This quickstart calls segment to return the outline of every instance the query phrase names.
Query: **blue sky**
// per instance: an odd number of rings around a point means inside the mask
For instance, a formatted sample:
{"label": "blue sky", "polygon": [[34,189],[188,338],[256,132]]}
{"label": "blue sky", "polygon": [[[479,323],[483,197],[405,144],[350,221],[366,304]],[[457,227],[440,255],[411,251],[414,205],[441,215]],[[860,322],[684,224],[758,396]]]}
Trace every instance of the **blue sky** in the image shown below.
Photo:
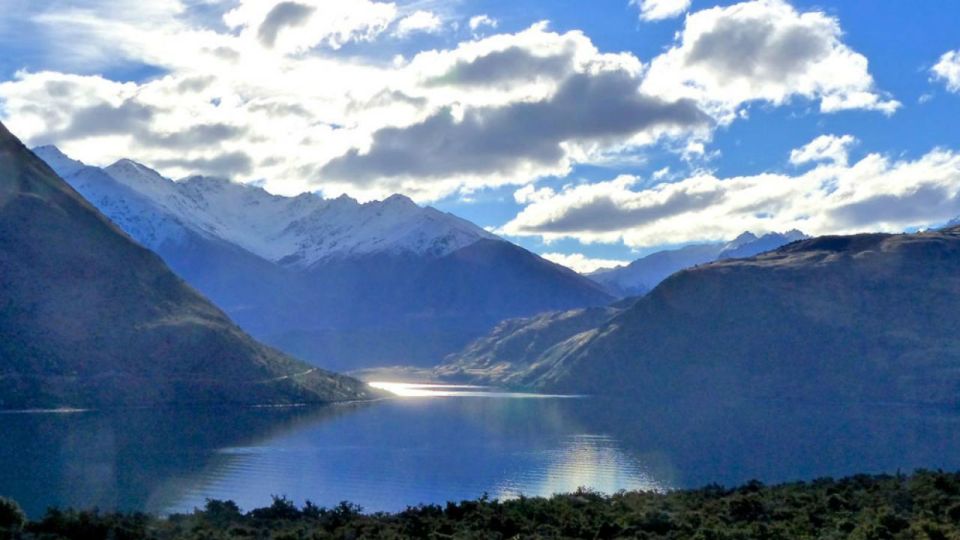
{"label": "blue sky", "polygon": [[960,47],[955,25],[960,7],[948,2],[781,1],[713,2],[679,0],[383,2],[376,0],[157,0],[148,5],[124,0],[11,0],[0,18],[0,119],[30,144],[55,143],[74,157],[100,166],[128,156],[176,178],[194,173],[226,176],[288,195],[310,190],[330,197],[345,193],[363,200],[398,192],[472,220],[540,253],[585,270],[674,245],[730,239],[746,229],[759,233],[798,228],[810,234],[905,230],[938,225],[960,215],[960,145],[955,119],[960,117]]}

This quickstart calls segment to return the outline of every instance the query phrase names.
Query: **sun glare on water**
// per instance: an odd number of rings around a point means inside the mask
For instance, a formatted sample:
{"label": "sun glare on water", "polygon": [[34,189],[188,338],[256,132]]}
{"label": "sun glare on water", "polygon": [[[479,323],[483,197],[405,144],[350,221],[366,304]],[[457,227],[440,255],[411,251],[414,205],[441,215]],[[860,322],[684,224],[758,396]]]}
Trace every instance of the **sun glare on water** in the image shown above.
{"label": "sun glare on water", "polygon": [[386,391],[400,397],[408,398],[417,397],[469,397],[492,398],[553,398],[576,397],[572,396],[518,392],[508,392],[485,386],[469,385],[436,384],[428,383],[413,383],[378,381],[373,381],[368,383],[371,387]]}

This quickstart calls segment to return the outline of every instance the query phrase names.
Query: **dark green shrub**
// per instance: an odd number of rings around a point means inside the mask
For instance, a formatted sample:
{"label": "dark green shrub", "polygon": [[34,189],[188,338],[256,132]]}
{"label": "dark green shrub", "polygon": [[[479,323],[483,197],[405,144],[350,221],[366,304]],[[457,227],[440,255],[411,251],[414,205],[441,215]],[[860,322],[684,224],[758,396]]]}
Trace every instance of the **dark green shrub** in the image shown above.
{"label": "dark green shrub", "polygon": [[16,532],[22,530],[27,521],[26,515],[17,503],[10,499],[0,497],[0,530]]}

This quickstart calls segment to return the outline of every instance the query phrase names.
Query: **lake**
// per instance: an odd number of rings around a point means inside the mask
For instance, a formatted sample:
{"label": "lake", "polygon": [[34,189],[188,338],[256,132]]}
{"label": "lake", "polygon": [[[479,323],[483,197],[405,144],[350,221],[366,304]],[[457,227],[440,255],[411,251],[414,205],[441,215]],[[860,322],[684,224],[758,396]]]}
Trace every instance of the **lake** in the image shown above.
{"label": "lake", "polygon": [[593,398],[501,393],[478,388],[400,386],[392,389],[407,396],[375,403],[306,408],[163,410],[0,415],[0,495],[16,498],[32,517],[42,514],[47,506],[135,510],[163,513],[189,511],[209,498],[234,500],[245,509],[270,504],[272,494],[329,506],[348,499],[369,511],[400,510],[410,505],[489,496],[501,498],[572,491],[582,486],[605,492],[627,489],[663,490],[716,483],[732,485],[756,478],[768,482],[925,468],[960,469],[960,412],[896,405],[831,406],[788,403],[732,403],[724,406],[639,404]]}

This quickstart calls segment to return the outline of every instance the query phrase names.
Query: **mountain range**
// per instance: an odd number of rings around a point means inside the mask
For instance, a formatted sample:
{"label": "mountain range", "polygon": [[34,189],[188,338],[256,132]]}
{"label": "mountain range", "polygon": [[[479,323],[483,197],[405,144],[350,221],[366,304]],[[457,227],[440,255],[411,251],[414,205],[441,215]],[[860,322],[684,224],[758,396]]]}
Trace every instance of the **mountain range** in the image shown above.
{"label": "mountain range", "polygon": [[675,273],[643,297],[577,325],[560,326],[556,314],[537,327],[528,321],[526,343],[538,332],[548,346],[538,345],[530,356],[510,354],[523,329],[513,328],[476,342],[437,371],[461,380],[479,374],[478,380],[564,392],[623,395],[655,404],[682,398],[707,404],[730,398],[766,399],[828,403],[899,402],[957,405],[960,401],[960,343],[956,330],[956,306],[960,304],[960,227],[910,234],[871,234],[820,237],[796,242],[751,258],[719,260]]}
{"label": "mountain range", "polygon": [[721,259],[748,257],[777,248],[788,243],[809,237],[796,229],[783,233],[768,233],[758,237],[750,232],[745,232],[730,242],[724,243],[720,242],[688,245],[678,249],[658,251],[625,265],[616,268],[599,270],[587,276],[605,287],[608,292],[619,297],[637,296],[647,293],[662,281],[677,271]]}
{"label": "mountain range", "polygon": [[348,197],[325,199],[309,193],[294,197],[274,196],[261,188],[210,177],[189,177],[176,182],[139,163],[124,159],[102,169],[73,160],[53,146],[34,149],[65,180],[136,241],[160,255],[174,271],[218,305],[245,330],[266,343],[329,369],[348,370],[388,364],[432,365],[505,319],[548,311],[607,304],[613,298],[597,283],[499,238],[465,220],[398,196],[362,204]]}
{"label": "mountain range", "polygon": [[[0,124],[0,409],[71,408],[209,403],[280,404],[366,399],[372,392],[361,382],[314,368],[255,341],[174,273],[155,254],[134,241],[99,212]],[[75,171],[84,176],[91,171]]]}

